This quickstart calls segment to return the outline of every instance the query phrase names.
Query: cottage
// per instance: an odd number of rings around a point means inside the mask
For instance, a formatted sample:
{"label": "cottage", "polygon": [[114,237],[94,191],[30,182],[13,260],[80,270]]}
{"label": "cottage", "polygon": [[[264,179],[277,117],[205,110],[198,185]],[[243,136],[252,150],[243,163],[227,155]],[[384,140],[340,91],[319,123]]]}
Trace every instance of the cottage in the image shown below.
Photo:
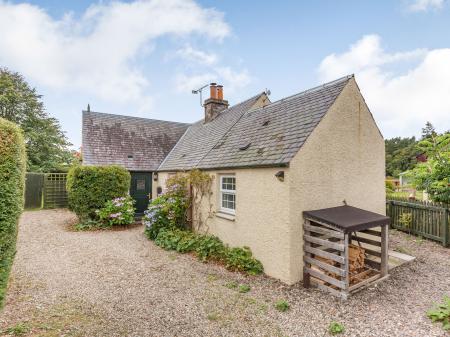
{"label": "cottage", "polygon": [[[164,122],[147,120],[148,126],[154,131],[153,124],[158,124],[154,136],[151,131],[138,130],[138,126],[129,127],[128,118],[85,112],[83,116],[83,153],[86,164],[120,164],[132,170],[141,171],[141,166],[128,166],[127,152],[136,132],[141,140],[139,148],[139,163],[147,161],[152,163],[145,171],[155,172],[152,196],[165,189],[165,181],[174,173],[195,168],[206,171],[214,177],[211,199],[200,206],[206,214],[212,210],[207,222],[208,231],[233,246],[249,246],[255,255],[263,264],[267,274],[291,285],[303,278],[303,212],[348,204],[369,211],[385,215],[384,158],[384,140],[359,90],[353,75],[342,78],[272,103],[264,92],[231,107],[224,98],[222,86],[210,85],[211,97],[204,102],[205,118],[191,125],[168,123],[161,127]],[[166,139],[159,150],[158,139]]]}
{"label": "cottage", "polygon": [[121,165],[131,172],[131,188],[130,193],[136,201],[136,207],[138,215],[143,213],[148,205],[152,190],[152,173],[157,171],[158,167],[189,126],[188,124],[171,122],[126,116],[94,112],[89,109],[82,114],[82,147],[83,165]]}

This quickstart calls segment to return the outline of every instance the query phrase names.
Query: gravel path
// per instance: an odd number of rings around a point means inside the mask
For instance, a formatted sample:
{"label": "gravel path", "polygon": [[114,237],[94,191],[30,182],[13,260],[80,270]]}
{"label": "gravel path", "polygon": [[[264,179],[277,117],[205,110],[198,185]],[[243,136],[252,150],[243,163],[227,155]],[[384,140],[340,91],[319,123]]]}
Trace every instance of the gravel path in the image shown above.
{"label": "gravel path", "polygon": [[[327,327],[332,320],[344,323],[346,330],[343,336],[446,336],[440,326],[431,324],[424,314],[426,310],[446,293],[450,295],[450,250],[428,241],[421,241],[395,231],[391,233],[391,247],[417,256],[416,261],[395,269],[388,280],[355,295],[346,302],[341,302],[317,290],[303,290],[301,284],[289,287],[267,277],[248,277],[227,271],[219,266],[201,263],[191,256],[164,251],[145,238],[141,226],[118,231],[74,232],[69,229],[76,218],[65,209],[24,212],[21,219],[17,254],[13,269],[6,306],[0,316],[0,330],[5,335],[11,334],[27,336],[319,336],[328,336]],[[224,286],[230,282],[245,283],[251,286],[250,292],[242,293]],[[283,314],[273,307],[278,299],[286,299],[292,308]]]}

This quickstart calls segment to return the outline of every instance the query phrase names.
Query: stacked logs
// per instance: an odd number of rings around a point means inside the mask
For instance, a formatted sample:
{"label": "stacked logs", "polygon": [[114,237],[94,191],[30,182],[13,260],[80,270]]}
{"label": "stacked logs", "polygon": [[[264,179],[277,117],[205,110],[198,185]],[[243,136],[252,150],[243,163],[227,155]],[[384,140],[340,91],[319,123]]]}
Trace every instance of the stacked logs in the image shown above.
{"label": "stacked logs", "polygon": [[365,263],[365,249],[360,246],[355,245],[350,243],[349,248],[349,270],[350,274],[357,273],[361,271],[364,267]]}
{"label": "stacked logs", "polygon": [[[350,284],[352,285],[360,282],[369,276],[371,269],[365,267],[365,249],[358,245],[350,244],[349,247],[349,264]],[[317,266],[312,265],[311,268],[315,269],[328,275],[339,280],[342,278],[339,275],[323,270]],[[338,263],[328,259],[317,256],[313,257],[318,260],[337,267]],[[318,280],[319,283],[325,283],[324,281]]]}

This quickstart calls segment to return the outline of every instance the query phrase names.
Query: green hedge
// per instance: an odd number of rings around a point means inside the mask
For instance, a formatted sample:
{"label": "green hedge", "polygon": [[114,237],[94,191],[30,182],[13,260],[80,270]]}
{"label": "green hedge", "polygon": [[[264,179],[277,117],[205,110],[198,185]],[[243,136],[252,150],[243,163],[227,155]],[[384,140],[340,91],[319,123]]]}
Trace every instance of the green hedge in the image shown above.
{"label": "green hedge", "polygon": [[118,166],[76,166],[70,169],[67,179],[67,187],[69,202],[69,208],[77,214],[81,222],[87,221],[96,217],[95,210],[102,208],[106,202],[115,198],[125,196],[129,192],[130,184],[130,173],[125,169]]}
{"label": "green hedge", "polygon": [[7,285],[9,273],[16,250],[17,228],[18,219],[23,209],[24,199],[24,186],[26,166],[26,153],[23,135],[21,129],[16,125],[0,117],[0,222],[0,307],[2,307]]}

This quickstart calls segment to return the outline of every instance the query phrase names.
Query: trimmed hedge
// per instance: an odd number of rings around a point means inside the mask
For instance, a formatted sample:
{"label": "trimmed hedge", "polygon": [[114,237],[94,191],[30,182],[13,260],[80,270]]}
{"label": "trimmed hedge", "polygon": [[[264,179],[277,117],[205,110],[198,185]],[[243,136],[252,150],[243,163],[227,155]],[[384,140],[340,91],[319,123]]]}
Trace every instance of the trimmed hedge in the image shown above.
{"label": "trimmed hedge", "polygon": [[95,210],[103,208],[106,202],[115,198],[126,196],[129,191],[130,185],[130,173],[123,167],[111,165],[113,166],[75,166],[69,170],[67,178],[67,187],[69,202],[69,208],[75,212],[79,218],[81,222],[87,221],[96,218]]}
{"label": "trimmed hedge", "polygon": [[23,209],[24,201],[24,187],[26,167],[26,153],[23,135],[21,130],[17,125],[0,117],[0,219],[0,307],[2,307],[4,299],[10,270],[14,257],[16,249],[17,229],[17,225],[19,217]]}

